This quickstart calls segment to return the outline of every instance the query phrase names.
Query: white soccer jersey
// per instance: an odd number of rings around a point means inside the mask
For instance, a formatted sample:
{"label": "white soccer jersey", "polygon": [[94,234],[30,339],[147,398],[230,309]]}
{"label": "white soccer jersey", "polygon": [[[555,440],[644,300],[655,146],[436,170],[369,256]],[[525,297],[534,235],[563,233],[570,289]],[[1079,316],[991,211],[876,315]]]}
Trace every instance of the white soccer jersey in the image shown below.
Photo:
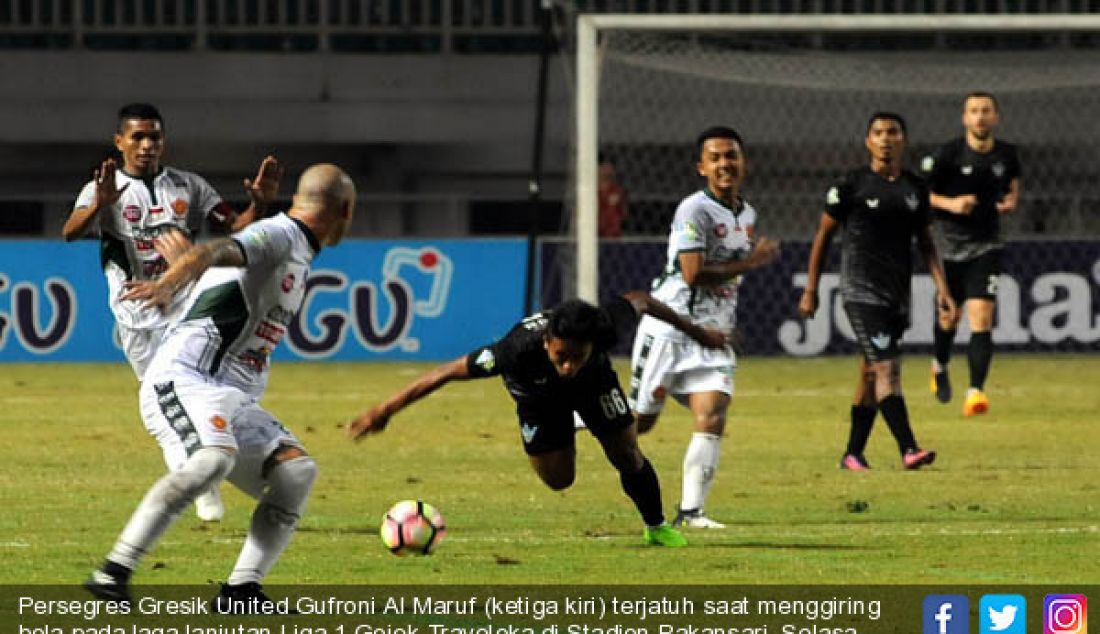
{"label": "white soccer jersey", "polygon": [[[714,286],[692,288],[685,283],[679,264],[679,254],[683,252],[701,251],[707,264],[746,258],[752,250],[752,231],[757,215],[754,208],[743,202],[740,209],[734,210],[714,198],[704,189],[683,199],[675,212],[669,239],[666,266],[661,276],[654,280],[651,295],[696,324],[731,331],[736,324],[737,292],[741,282],[741,275]],[[687,336],[670,325],[646,315],[643,321],[648,332],[675,339],[686,340]]]}
{"label": "white soccer jersey", "polygon": [[257,398],[263,393],[269,371],[269,356],[282,338],[302,303],[310,264],[320,248],[315,236],[303,223],[283,213],[252,224],[232,237],[241,247],[246,259],[245,267],[217,267],[207,270],[190,291],[178,321],[167,332],[147,375],[162,378],[178,371],[200,374],[210,378],[214,384],[233,387]]}
{"label": "white soccer jersey", "polygon": [[[123,283],[130,279],[157,279],[167,268],[167,264],[154,248],[152,241],[170,228],[182,230],[193,240],[208,215],[223,222],[228,208],[214,189],[201,176],[166,166],[153,180],[150,187],[141,179],[127,175],[121,170],[116,170],[116,186],[122,190],[118,202],[99,212],[96,223],[101,240],[101,262],[108,282],[110,307],[119,325],[135,329],[149,329],[165,326],[173,311],[161,312],[138,301],[119,302],[118,297],[123,291]],[[95,198],[95,182],[90,180],[82,189],[75,204],[76,208],[89,206]]]}

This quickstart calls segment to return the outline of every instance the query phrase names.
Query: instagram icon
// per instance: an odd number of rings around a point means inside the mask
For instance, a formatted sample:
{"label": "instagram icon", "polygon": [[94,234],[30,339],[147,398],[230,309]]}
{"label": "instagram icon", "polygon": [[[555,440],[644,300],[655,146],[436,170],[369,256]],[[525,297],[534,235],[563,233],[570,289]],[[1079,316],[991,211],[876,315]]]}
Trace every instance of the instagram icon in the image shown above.
{"label": "instagram icon", "polygon": [[1043,613],[1044,621],[1044,634],[1087,634],[1087,600],[1085,595],[1077,594],[1057,594],[1045,596]]}

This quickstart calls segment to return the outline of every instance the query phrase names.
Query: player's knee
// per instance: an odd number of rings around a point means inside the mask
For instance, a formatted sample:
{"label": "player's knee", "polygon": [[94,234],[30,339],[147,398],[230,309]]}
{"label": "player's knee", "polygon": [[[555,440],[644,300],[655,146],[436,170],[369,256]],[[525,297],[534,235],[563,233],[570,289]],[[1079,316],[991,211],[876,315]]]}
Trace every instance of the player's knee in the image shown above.
{"label": "player's knee", "polygon": [[555,491],[561,491],[570,488],[575,480],[575,469],[569,468],[539,468],[538,473],[543,482],[551,489]]}
{"label": "player's knee", "polygon": [[297,517],[302,513],[318,473],[317,463],[310,456],[302,454],[294,458],[278,462],[268,473],[266,477],[269,485],[269,489],[261,504],[270,506],[281,512]]}
{"label": "player's knee", "polygon": [[235,462],[235,453],[224,448],[209,447],[200,449],[190,456],[180,468],[166,475],[158,481],[151,492],[172,514],[181,511],[203,492],[226,477],[232,469]]}

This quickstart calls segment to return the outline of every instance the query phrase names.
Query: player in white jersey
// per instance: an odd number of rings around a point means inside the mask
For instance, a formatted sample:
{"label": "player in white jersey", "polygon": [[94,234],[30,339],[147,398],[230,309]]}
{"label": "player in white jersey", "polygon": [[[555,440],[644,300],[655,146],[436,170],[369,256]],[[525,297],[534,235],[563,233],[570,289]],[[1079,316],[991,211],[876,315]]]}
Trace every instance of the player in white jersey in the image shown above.
{"label": "player in white jersey", "polygon": [[280,556],[292,536],[316,475],[316,466],[298,439],[258,403],[267,383],[269,355],[281,339],[303,299],[310,264],[322,245],[337,245],[351,222],[356,190],[347,174],[333,164],[318,164],[304,171],[288,213],[260,220],[232,236],[190,248],[158,281],[130,281],[124,300],[139,300],[164,311],[177,293],[193,283],[177,320],[169,329],[146,374],[141,389],[142,414],[149,431],[166,450],[186,452],[185,465],[163,477],[147,492],[104,563],[85,584],[97,598],[129,602],[129,579],[141,559],[198,494],[225,479],[258,500],[245,543],[234,568],[213,604],[215,611],[234,613],[270,609],[274,604],[261,592],[260,582]]}
{"label": "player in white jersey", "polygon": [[[120,300],[125,282],[136,279],[156,279],[166,270],[172,258],[184,250],[206,225],[227,230],[238,230],[264,214],[277,195],[282,170],[273,156],[265,158],[255,179],[244,183],[253,203],[239,216],[200,175],[160,164],[166,142],[163,121],[155,106],[137,103],[121,107],[114,142],[124,162],[120,171],[113,159],[106,159],[79,194],[73,211],[62,229],[65,241],[76,240],[95,227],[101,242],[101,263],[109,288],[109,304],[116,321],[116,330],[126,356],[140,381],[179,302],[164,313],[136,302]],[[219,521],[225,512],[216,489],[196,500],[197,515],[205,521]],[[179,467],[183,459],[165,455],[169,468]]]}
{"label": "player in white jersey", "polygon": [[[753,241],[756,212],[740,195],[746,164],[742,139],[734,129],[714,126],[701,133],[696,144],[697,171],[707,180],[705,188],[686,197],[679,205],[673,219],[665,271],[653,283],[652,296],[698,325],[732,332],[735,327],[738,290],[743,273],[770,264],[778,254],[778,243],[766,238]],[[653,428],[669,394],[691,410],[695,429],[684,457],[682,495],[674,525],[701,528],[724,528],[723,524],[705,516],[704,505],[718,466],[720,442],[733,389],[735,358],[732,348],[708,349],[647,315],[638,328],[633,349],[630,400],[641,433]]]}

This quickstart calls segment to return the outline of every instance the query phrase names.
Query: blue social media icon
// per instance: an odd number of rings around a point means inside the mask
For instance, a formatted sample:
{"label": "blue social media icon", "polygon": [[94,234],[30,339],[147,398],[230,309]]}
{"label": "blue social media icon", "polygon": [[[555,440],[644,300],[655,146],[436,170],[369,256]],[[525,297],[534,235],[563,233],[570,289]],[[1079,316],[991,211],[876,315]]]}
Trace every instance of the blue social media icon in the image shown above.
{"label": "blue social media icon", "polygon": [[1026,634],[1026,600],[1022,595],[1006,594],[1004,595],[984,595],[980,601],[979,612],[980,634]]}
{"label": "blue social media icon", "polygon": [[923,602],[923,634],[969,634],[969,601],[965,595],[928,595]]}

